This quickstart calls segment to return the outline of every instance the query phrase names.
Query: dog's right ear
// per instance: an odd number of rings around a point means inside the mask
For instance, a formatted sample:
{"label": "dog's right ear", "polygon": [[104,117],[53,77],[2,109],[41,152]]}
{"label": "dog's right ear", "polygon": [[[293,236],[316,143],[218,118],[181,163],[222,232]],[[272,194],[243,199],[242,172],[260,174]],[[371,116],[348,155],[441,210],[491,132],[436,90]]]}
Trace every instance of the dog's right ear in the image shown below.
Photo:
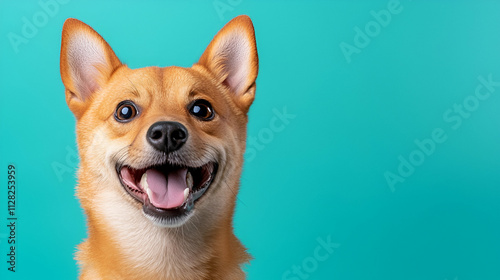
{"label": "dog's right ear", "polygon": [[71,111],[73,112],[77,119],[81,117],[88,106],[88,102],[92,97],[109,79],[114,71],[122,64],[106,41],[94,30],[89,26],[78,20],[70,18],[65,21],[63,28],[60,61],[60,70],[62,80],[66,89],[66,101]]}

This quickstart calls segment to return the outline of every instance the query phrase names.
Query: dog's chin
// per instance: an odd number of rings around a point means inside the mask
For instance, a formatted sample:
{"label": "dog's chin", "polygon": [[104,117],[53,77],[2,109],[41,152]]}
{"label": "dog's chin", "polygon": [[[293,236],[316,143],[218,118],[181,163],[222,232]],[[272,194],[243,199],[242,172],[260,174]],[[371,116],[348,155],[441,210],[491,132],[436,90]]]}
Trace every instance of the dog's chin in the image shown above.
{"label": "dog's chin", "polygon": [[160,165],[155,165],[140,169],[136,169],[124,164],[117,164],[116,168],[118,177],[126,193],[132,197],[142,208],[143,214],[157,226],[164,227],[177,227],[181,226],[189,220],[194,214],[196,203],[204,197],[213,182],[217,172],[218,166],[217,162],[209,162],[201,166],[195,167],[168,164]]}

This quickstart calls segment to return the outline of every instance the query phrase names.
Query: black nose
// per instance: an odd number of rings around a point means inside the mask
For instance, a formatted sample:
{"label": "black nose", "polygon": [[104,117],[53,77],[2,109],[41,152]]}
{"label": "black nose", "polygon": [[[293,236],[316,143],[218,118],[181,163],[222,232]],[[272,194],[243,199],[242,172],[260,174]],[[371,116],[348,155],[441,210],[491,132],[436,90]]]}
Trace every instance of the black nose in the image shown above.
{"label": "black nose", "polygon": [[171,122],[166,121],[162,122],[157,122],[152,125],[148,130],[147,135],[147,139],[150,144],[156,149],[165,152],[170,152],[178,150],[183,144],[187,141],[188,135],[187,129],[181,124],[177,122]]}

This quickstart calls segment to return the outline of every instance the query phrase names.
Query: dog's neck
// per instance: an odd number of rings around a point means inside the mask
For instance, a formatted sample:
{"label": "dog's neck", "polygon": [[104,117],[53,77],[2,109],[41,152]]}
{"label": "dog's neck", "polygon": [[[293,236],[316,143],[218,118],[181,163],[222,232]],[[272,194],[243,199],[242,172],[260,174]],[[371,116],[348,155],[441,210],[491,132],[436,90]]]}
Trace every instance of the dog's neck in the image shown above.
{"label": "dog's neck", "polygon": [[[177,228],[164,228],[156,226],[142,214],[140,210],[129,203],[112,191],[101,191],[92,202],[93,206],[87,208],[89,231],[89,239],[79,247],[81,251],[77,257],[82,264],[82,279],[100,279],[98,275],[112,271],[119,277],[123,276],[127,279],[214,279],[213,271],[223,271],[225,275],[219,275],[216,279],[243,279],[244,275],[240,268],[242,262],[248,261],[249,257],[245,252],[244,248],[232,232],[231,217],[223,217],[217,227],[211,227],[202,223],[210,223],[213,218],[194,215],[186,224]],[[139,271],[150,271],[154,275],[134,275]],[[85,199],[81,199],[83,204],[87,203]],[[191,276],[185,273],[192,272]]]}

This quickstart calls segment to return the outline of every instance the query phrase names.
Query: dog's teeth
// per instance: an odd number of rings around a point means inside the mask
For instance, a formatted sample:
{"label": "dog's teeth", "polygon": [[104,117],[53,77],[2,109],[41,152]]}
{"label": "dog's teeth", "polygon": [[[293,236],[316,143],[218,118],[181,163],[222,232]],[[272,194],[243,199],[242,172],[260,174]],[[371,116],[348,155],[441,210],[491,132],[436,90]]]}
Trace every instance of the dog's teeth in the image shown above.
{"label": "dog's teeth", "polygon": [[149,198],[152,199],[153,195],[150,189],[148,188],[146,188],[146,192]]}
{"label": "dog's teeth", "polygon": [[189,194],[189,188],[186,188],[184,191],[184,203],[186,201]]}
{"label": "dog's teeth", "polygon": [[147,181],[147,176],[146,171],[142,176],[140,182],[140,184],[143,190],[147,193],[148,197],[152,197],[152,193],[150,189],[149,188]]}
{"label": "dog's teeth", "polygon": [[192,189],[193,185],[193,178],[190,172],[188,171],[186,175],[186,183],[188,188],[191,189]]}
{"label": "dog's teeth", "polygon": [[142,176],[140,181],[140,185],[144,188],[142,189],[148,189],[147,177],[147,173],[145,172]]}

